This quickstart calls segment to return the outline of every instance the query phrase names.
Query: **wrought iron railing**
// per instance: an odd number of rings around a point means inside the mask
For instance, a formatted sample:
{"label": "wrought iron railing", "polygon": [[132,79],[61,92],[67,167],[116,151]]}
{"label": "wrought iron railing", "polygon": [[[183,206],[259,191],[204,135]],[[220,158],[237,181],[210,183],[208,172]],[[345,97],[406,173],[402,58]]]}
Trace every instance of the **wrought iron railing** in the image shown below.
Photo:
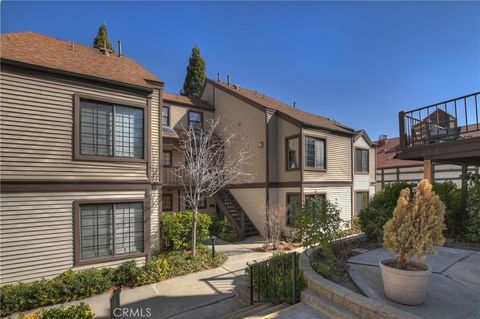
{"label": "wrought iron railing", "polygon": [[479,112],[480,91],[468,95],[408,111],[399,112],[400,147],[404,150],[413,146],[432,144],[472,137],[474,133],[480,131]]}
{"label": "wrought iron railing", "polygon": [[183,175],[183,179],[186,180],[186,172],[181,170],[180,171],[178,167],[163,167],[162,170],[162,180],[164,185],[180,185],[180,178],[179,174],[181,174],[182,177]]}
{"label": "wrought iron railing", "polygon": [[276,304],[286,302],[293,304],[299,302],[300,297],[300,293],[304,285],[298,266],[298,253],[295,252],[275,255],[268,259],[260,262],[255,261],[247,263],[246,275],[250,293],[250,304],[257,302],[271,302]]}

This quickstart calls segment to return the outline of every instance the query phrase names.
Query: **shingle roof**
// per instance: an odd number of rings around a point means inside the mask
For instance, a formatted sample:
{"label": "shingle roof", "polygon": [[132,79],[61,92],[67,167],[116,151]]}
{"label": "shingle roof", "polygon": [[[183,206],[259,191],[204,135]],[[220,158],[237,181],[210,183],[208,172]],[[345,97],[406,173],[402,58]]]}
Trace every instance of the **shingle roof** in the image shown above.
{"label": "shingle roof", "polygon": [[215,81],[208,79],[208,82],[218,87],[243,97],[258,105],[277,111],[304,124],[344,133],[354,134],[354,130],[351,128],[338,122],[332,120],[325,117],[303,111],[286,104],[273,98],[253,90],[242,88],[237,85],[229,85],[226,83]]}
{"label": "shingle roof", "polygon": [[183,105],[184,105],[201,108],[204,109],[209,109],[213,111],[214,111],[214,107],[209,103],[206,101],[198,99],[192,99],[188,97],[180,95],[164,92],[163,95],[163,100],[169,102],[177,103]]}
{"label": "shingle roof", "polygon": [[119,57],[113,54],[106,56],[97,49],[69,41],[59,39],[33,32],[20,32],[18,33],[2,34],[0,39],[1,45],[0,55],[1,59],[11,60],[32,65],[84,75],[137,86],[148,87],[148,81],[153,82],[158,85],[164,85],[160,79],[133,60],[125,56]]}

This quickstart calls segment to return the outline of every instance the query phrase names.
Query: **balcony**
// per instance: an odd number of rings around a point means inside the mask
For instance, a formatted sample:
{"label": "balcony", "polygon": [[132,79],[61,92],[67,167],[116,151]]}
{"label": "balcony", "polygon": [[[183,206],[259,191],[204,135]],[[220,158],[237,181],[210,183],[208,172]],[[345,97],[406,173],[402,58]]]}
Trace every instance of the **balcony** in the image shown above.
{"label": "balcony", "polygon": [[440,160],[448,163],[461,164],[471,164],[478,165],[480,161],[480,134],[479,107],[480,91],[464,96],[408,111],[399,112],[400,150],[398,157],[402,159],[430,160]]}
{"label": "balcony", "polygon": [[173,186],[177,187],[181,186],[180,182],[180,178],[177,174],[181,173],[185,181],[186,174],[184,171],[180,171],[179,172],[178,167],[163,167],[162,170],[163,185],[166,186]]}

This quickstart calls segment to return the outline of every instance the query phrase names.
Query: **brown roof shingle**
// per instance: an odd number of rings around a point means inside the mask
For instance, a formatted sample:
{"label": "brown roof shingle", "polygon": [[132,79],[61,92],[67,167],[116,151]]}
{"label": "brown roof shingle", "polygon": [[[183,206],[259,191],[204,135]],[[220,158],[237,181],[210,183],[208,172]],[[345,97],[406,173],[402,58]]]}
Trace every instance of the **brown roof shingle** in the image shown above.
{"label": "brown roof shingle", "polygon": [[125,56],[119,57],[113,54],[106,56],[97,49],[76,43],[55,38],[41,34],[29,31],[25,32],[2,34],[0,40],[1,45],[0,56],[2,60],[8,60],[79,74],[112,81],[124,83],[136,86],[149,87],[148,81],[152,82],[157,85],[164,85],[160,79],[133,60]]}
{"label": "brown roof shingle", "polygon": [[183,105],[191,106],[214,111],[214,107],[209,103],[206,101],[198,99],[193,99],[185,96],[164,92],[163,95],[163,100],[169,102],[177,103]]}
{"label": "brown roof shingle", "polygon": [[229,85],[225,83],[208,79],[209,83],[211,83],[215,86],[239,95],[249,100],[254,103],[264,106],[266,108],[274,110],[284,114],[285,115],[307,125],[344,133],[354,134],[354,130],[351,128],[338,122],[332,120],[325,117],[303,111],[297,108],[295,108],[275,99],[253,90],[242,88],[236,85]]}

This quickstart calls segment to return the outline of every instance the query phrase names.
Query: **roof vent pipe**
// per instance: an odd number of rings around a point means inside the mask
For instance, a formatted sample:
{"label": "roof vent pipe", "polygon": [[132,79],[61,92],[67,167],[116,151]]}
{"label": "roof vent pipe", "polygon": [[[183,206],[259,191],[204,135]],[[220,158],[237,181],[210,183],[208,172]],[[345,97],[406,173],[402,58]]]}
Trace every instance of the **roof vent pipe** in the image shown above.
{"label": "roof vent pipe", "polygon": [[294,100],[293,104],[293,108],[296,108],[296,102]]}
{"label": "roof vent pipe", "polygon": [[230,85],[230,77],[231,76],[227,75],[227,85]]}
{"label": "roof vent pipe", "polygon": [[71,50],[74,51],[75,51],[75,44],[72,40],[71,45]]}
{"label": "roof vent pipe", "polygon": [[118,55],[119,57],[123,56],[122,48],[122,44],[120,40],[118,40]]}
{"label": "roof vent pipe", "polygon": [[220,82],[220,74],[221,73],[217,72],[217,82]]}

